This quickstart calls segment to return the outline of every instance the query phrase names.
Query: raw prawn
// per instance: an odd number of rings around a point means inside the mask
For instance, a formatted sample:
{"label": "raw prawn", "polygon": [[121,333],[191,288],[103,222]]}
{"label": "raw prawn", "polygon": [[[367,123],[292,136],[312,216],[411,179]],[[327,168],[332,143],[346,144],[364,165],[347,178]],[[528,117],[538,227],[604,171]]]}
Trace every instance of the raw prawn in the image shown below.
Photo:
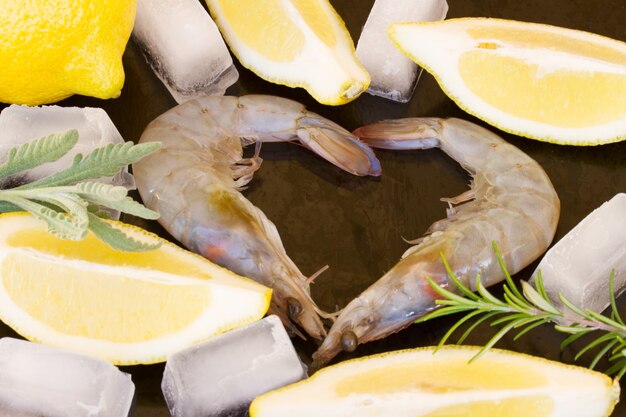
{"label": "raw prawn", "polygon": [[427,236],[409,243],[415,243],[392,269],[352,301],[341,311],[323,343],[314,355],[313,368],[319,368],[342,350],[352,351],[361,343],[383,338],[408,326],[421,316],[436,308],[437,293],[432,290],[426,278],[430,277],[440,285],[451,290],[455,289],[445,270],[440,254],[445,256],[455,274],[467,285],[473,288],[478,275],[485,286],[497,283],[504,278],[492,246],[492,240],[497,243],[509,271],[514,274],[527,266],[547,249],[555,234],[560,210],[559,199],[547,175],[537,162],[493,133],[477,125],[458,119],[411,118],[383,122],[358,128],[354,133],[373,147],[389,149],[425,149],[438,147],[462,165],[473,177],[470,190],[454,198],[442,200],[450,204],[447,218],[436,222],[428,229]]}
{"label": "raw prawn", "polygon": [[[159,223],[174,237],[189,249],[235,272],[273,288],[271,312],[278,315],[293,332],[300,334],[290,319],[314,338],[321,339],[326,333],[320,318],[321,312],[310,297],[309,282],[287,255],[275,226],[265,215],[239,192],[252,178],[262,161],[258,154],[261,142],[298,141],[304,146],[341,168],[356,175],[380,175],[380,165],[371,149],[339,125],[308,111],[300,103],[277,97],[256,95],[240,97],[205,97],[189,101],[171,109],[151,122],[143,133],[140,142],[160,141],[161,149],[132,166],[138,189],[146,206],[160,213]],[[244,159],[242,145],[256,143],[256,154]]]}

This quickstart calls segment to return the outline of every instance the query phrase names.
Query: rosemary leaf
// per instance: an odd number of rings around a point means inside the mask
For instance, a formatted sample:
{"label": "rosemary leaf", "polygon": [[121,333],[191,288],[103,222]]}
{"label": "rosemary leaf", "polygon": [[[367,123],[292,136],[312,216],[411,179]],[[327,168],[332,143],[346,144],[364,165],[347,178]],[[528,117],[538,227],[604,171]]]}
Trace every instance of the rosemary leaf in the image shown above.
{"label": "rosemary leaf", "polygon": [[508,285],[509,287],[515,294],[520,300],[524,298],[521,292],[517,288],[505,264],[504,259],[495,241],[493,241],[492,246],[497,258],[498,262],[503,273],[505,278],[505,285]]}
{"label": "rosemary leaf", "polygon": [[543,281],[542,275],[542,271],[540,270],[539,270],[535,279],[535,285],[537,290],[541,296],[543,298],[552,305],[553,305],[545,288]]}
{"label": "rosemary leaf", "polygon": [[459,307],[457,306],[448,306],[443,308],[436,310],[425,316],[418,318],[414,323],[420,323],[429,320],[453,314],[465,312],[472,309],[464,306]]}
{"label": "rosemary leaf", "polygon": [[520,310],[528,310],[532,309],[532,305],[527,302],[524,298],[520,298],[511,288],[510,286],[505,283],[503,286],[503,289],[505,293],[505,300],[509,303],[513,303],[518,306]]}
{"label": "rosemary leaf", "polygon": [[428,276],[426,279],[434,290],[443,297],[448,300],[462,302],[467,302],[467,300],[461,296],[454,293],[445,289],[435,282]]}
{"label": "rosemary leaf", "polygon": [[618,343],[611,353],[614,354],[621,350],[624,350],[626,347],[626,340],[625,342],[621,335],[617,337],[616,338],[618,342]]}
{"label": "rosemary leaf", "polygon": [[499,300],[488,291],[483,285],[479,278],[478,280],[477,278],[476,288],[477,286],[477,292],[488,302],[494,305],[506,306],[506,303]]}
{"label": "rosemary leaf", "polygon": [[561,294],[559,294],[559,298],[562,304],[564,305],[571,311],[576,315],[584,318],[587,319],[591,320],[591,319],[586,312],[576,306],[565,297]]}
{"label": "rosemary leaf", "polygon": [[527,333],[538,327],[549,323],[550,321],[549,317],[538,317],[534,322],[534,323],[526,325],[526,327],[520,331],[514,336],[513,340],[516,341],[526,334]]}
{"label": "rosemary leaf", "polygon": [[626,325],[623,320],[617,308],[615,293],[614,283],[615,277],[615,270],[612,270],[610,276],[609,282],[610,302],[612,314],[612,319],[616,321],[620,324],[624,326]]}
{"label": "rosemary leaf", "polygon": [[459,320],[452,326],[450,328],[444,335],[438,345],[437,349],[438,349],[444,345],[445,343],[454,332],[463,324],[477,315],[482,314],[480,313],[482,312],[477,310],[468,314]]}
{"label": "rosemary leaf", "polygon": [[[476,295],[456,277],[442,251],[440,255],[446,271],[448,275],[458,290],[466,297],[472,300],[478,300],[478,296]],[[432,286],[432,281],[431,284]]]}
{"label": "rosemary leaf", "polygon": [[[474,330],[477,327],[482,323],[490,319],[495,316],[500,314],[504,314],[504,312],[498,311],[493,311],[485,314],[473,323],[461,336],[457,341],[457,344],[462,344],[466,339]],[[482,310],[481,313],[485,313]]]}
{"label": "rosemary leaf", "polygon": [[626,327],[618,323],[610,318],[603,315],[594,311],[588,309],[586,312],[588,316],[589,317],[599,323],[601,323],[611,327],[618,328],[622,329],[622,330],[626,331]]}
{"label": "rosemary leaf", "polygon": [[551,313],[555,315],[560,315],[560,312],[550,303],[544,299],[527,281],[522,281],[522,287],[524,296],[534,305],[540,309]]}
{"label": "rosemary leaf", "polygon": [[579,328],[582,330],[575,333],[573,333],[569,336],[562,342],[560,346],[560,350],[563,350],[568,346],[585,335],[595,330],[591,329],[583,328]]}
{"label": "rosemary leaf", "polygon": [[478,359],[488,350],[492,347],[503,337],[511,330],[525,319],[519,319],[514,321],[513,321],[508,324],[498,331],[483,347],[478,354],[473,357],[470,361],[470,363]]}
{"label": "rosemary leaf", "polygon": [[575,362],[583,355],[588,351],[608,341],[614,340],[615,335],[611,332],[597,338],[578,351],[574,358]]}
{"label": "rosemary leaf", "polygon": [[626,358],[616,362],[615,364],[605,371],[606,374],[611,375],[617,374],[615,378],[618,380],[621,378],[626,371]]}
{"label": "rosemary leaf", "polygon": [[626,352],[623,350],[619,351],[615,352],[617,353],[613,353],[609,359],[610,361],[614,361],[618,359],[626,357]]}
{"label": "rosemary leaf", "polygon": [[605,356],[609,350],[611,350],[618,342],[615,340],[613,340],[606,344],[606,346],[599,351],[597,353],[594,357],[592,361],[590,362],[589,367],[591,369],[595,369],[596,366],[601,359],[601,358]]}
{"label": "rosemary leaf", "polygon": [[626,360],[622,361],[620,363],[621,368],[618,367],[618,369],[621,369],[617,373],[615,377],[615,379],[619,381],[624,375],[626,372]]}
{"label": "rosemary leaf", "polygon": [[439,299],[438,299],[434,302],[439,306],[456,306],[459,304],[458,301],[453,300]]}
{"label": "rosemary leaf", "polygon": [[564,333],[573,334],[577,334],[583,332],[593,331],[597,329],[595,328],[589,329],[584,327],[577,324],[569,326],[561,325],[557,324],[554,326],[557,331]]}
{"label": "rosemary leaf", "polygon": [[526,314],[522,313],[519,313],[515,314],[511,314],[493,321],[490,326],[497,326],[504,323],[523,318],[528,317]]}
{"label": "rosemary leaf", "polygon": [[508,286],[504,285],[505,293],[503,296],[505,302],[513,307],[516,311],[532,312],[532,305],[524,301],[520,300],[509,290],[507,291]]}

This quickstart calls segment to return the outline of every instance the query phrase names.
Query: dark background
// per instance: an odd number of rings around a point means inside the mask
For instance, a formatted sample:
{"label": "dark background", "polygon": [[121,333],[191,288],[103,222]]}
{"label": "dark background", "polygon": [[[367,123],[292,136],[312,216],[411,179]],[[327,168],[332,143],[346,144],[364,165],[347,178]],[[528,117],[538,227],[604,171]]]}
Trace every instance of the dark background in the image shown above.
{"label": "dark background", "polygon": [[[265,162],[244,194],[276,224],[288,253],[306,276],[328,263],[330,269],[317,279],[312,288],[312,296],[326,311],[342,307],[378,278],[396,262],[408,246],[402,239],[420,237],[431,223],[445,216],[445,205],[438,198],[455,196],[466,190],[469,178],[458,164],[437,150],[407,152],[377,151],[384,171],[382,178],[359,178],[348,175],[304,149],[287,144],[271,144],[263,147],[262,156]],[[590,212],[619,192],[626,192],[626,142],[596,147],[560,146],[517,137],[500,132],[505,139],[523,150],[542,165],[551,179],[561,199],[561,216],[555,241],[563,236]],[[400,104],[365,94],[351,103],[340,107],[321,106],[301,89],[292,89],[267,83],[237,64],[241,79],[226,92],[235,95],[254,93],[274,94],[294,99],[350,130],[381,119],[414,116],[456,116],[486,125],[466,114],[445,96],[431,75],[424,72],[411,103]],[[486,16],[551,24],[590,31],[626,42],[626,5],[623,0],[449,0],[449,17]],[[146,125],[154,118],[176,104],[165,88],[152,73],[136,45],[130,41],[124,56],[126,82],[120,98],[106,101],[82,97],[73,97],[58,104],[65,106],[91,106],[104,108],[126,140],[137,141]],[[385,351],[436,344],[454,321],[452,317],[414,326],[383,340],[362,345],[351,355],[341,354],[335,361]],[[135,417],[169,416],[160,388],[163,368],[161,364],[122,368],[131,374],[137,390]],[[573,364],[576,345],[560,353],[559,345],[565,337],[549,327],[541,327],[515,342],[508,336],[496,346]],[[331,0],[356,42],[372,4],[372,0]],[[483,325],[468,339],[467,344],[484,344],[495,331]],[[140,225],[168,237],[158,224],[127,217],[122,220]],[[294,341],[305,361],[314,350],[315,345]],[[536,266],[537,261],[516,275],[515,279],[528,279]],[[626,403],[617,406],[613,416],[626,416]],[[11,329],[0,324],[0,336],[15,336]],[[585,366],[590,360],[584,356],[578,363]],[[622,311],[626,304],[623,296],[619,303]]]}

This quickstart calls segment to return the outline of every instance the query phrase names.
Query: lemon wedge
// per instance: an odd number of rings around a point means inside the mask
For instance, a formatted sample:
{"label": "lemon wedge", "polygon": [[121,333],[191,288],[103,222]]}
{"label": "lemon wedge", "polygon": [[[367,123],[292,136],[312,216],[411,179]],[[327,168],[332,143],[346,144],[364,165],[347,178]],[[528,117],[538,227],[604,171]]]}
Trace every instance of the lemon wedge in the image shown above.
{"label": "lemon wedge", "polygon": [[371,77],[357,59],[353,42],[343,22],[327,0],[206,0],[210,11],[230,48],[244,66],[268,81],[293,87],[304,87],[320,104],[339,105],[353,100],[368,88]]}
{"label": "lemon wedge", "polygon": [[272,290],[237,275],[139,228],[118,222],[110,223],[138,240],[147,243],[162,242],[159,249],[140,253],[122,252],[111,248],[91,234],[81,241],[63,240],[48,233],[45,224],[23,212],[0,215],[0,319],[28,339],[102,358],[121,365],[161,362],[170,354],[217,334],[262,318],[269,306]]}
{"label": "lemon wedge", "polygon": [[586,369],[513,352],[493,349],[472,363],[467,363],[481,348],[464,346],[445,346],[434,354],[434,347],[392,352],[344,362],[321,370],[308,379],[263,395],[254,400],[250,408],[251,417],[286,417],[290,416],[311,417],[385,416],[392,417],[482,417],[488,416],[511,417],[598,417],[610,414],[619,398],[619,384],[603,374]]}
{"label": "lemon wedge", "polygon": [[390,26],[389,35],[402,52],[433,74],[446,94],[466,111],[503,130],[518,135],[553,143],[575,145],[595,145],[626,140],[626,43],[586,32],[539,24],[484,18],[464,18],[432,23],[401,23]]}

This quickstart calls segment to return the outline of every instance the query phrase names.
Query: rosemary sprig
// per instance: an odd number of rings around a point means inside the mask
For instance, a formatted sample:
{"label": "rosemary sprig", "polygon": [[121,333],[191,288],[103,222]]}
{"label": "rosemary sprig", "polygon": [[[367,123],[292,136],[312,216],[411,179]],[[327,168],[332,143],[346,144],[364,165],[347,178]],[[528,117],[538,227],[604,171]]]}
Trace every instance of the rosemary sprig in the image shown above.
{"label": "rosemary sprig", "polygon": [[608,317],[589,309],[581,309],[559,294],[562,307],[554,304],[547,294],[540,271],[535,279],[536,288],[524,281],[521,282],[522,291],[517,287],[507,270],[500,252],[495,242],[493,246],[505,278],[503,300],[499,299],[491,294],[482,284],[478,276],[476,280],[476,294],[472,291],[457,278],[442,253],[442,259],[448,274],[455,286],[458,293],[447,290],[428,277],[429,284],[443,298],[435,302],[442,307],[417,320],[417,323],[452,314],[461,313],[466,314],[448,330],[439,343],[440,348],[463,324],[475,320],[458,339],[457,343],[461,344],[478,326],[485,322],[491,321],[491,326],[502,326],[471,361],[477,359],[509,332],[517,330],[514,341],[541,325],[552,323],[557,331],[570,334],[560,345],[561,351],[584,336],[594,332],[605,332],[580,349],[574,359],[578,360],[581,356],[590,351],[596,351],[589,367],[593,370],[604,355],[609,355],[608,360],[612,366],[604,372],[619,379],[626,373],[626,326],[618,311],[614,291],[615,272],[610,273],[609,286],[612,316]]}
{"label": "rosemary sprig", "polygon": [[[131,141],[123,144],[110,144],[94,150],[87,155],[77,154],[70,167],[28,184],[8,189],[0,190],[0,212],[25,211],[46,222],[50,233],[63,238],[75,240],[83,239],[89,230],[106,243],[116,249],[128,251],[143,251],[155,249],[159,246],[138,241],[101,219],[107,215],[98,208],[104,207],[147,219],[158,219],[158,213],[148,209],[128,196],[126,187],[88,181],[99,178],[114,175],[127,165],[136,161],[157,149],[161,144],[153,143],[134,145]],[[75,129],[63,133],[50,135],[12,149],[8,152],[6,161],[0,165],[0,180],[46,163],[56,161],[69,152],[78,143],[78,133]]]}

